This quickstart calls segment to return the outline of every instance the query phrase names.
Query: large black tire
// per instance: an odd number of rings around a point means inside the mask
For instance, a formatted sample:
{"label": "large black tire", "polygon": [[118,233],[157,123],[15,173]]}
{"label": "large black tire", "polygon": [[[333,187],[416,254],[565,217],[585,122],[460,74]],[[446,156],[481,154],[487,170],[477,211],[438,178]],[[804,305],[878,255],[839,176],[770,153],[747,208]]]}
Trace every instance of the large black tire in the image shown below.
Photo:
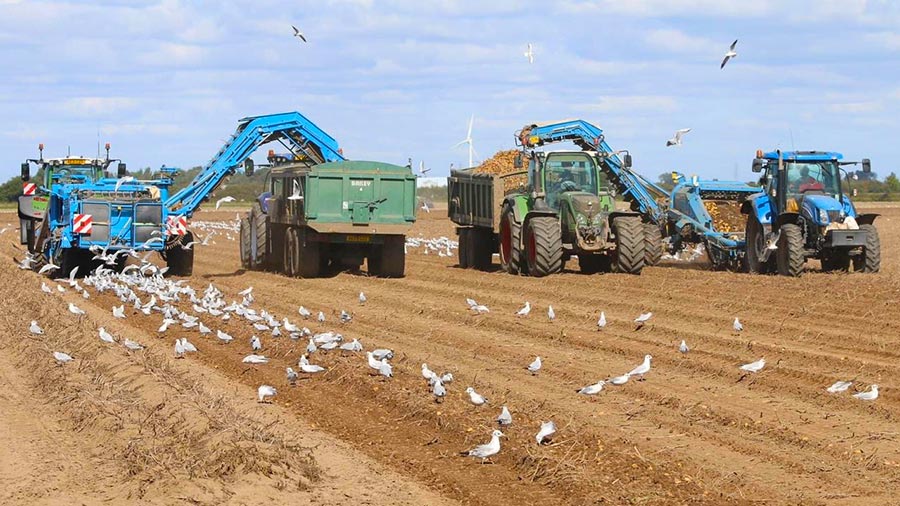
{"label": "large black tire", "polygon": [[294,228],[287,228],[284,235],[283,246],[284,254],[283,252],[282,272],[289,277],[295,277],[296,275],[299,264],[299,255],[297,235],[297,230]]}
{"label": "large black tire", "polygon": [[384,242],[368,260],[369,273],[376,276],[390,278],[402,278],[405,274],[405,236],[386,236]]}
{"label": "large black tire", "polygon": [[75,267],[79,267],[79,272],[84,275],[83,269],[81,267],[83,256],[83,250],[72,248],[70,248],[59,250],[58,258],[55,264],[59,266],[59,269],[51,270],[50,277],[56,279],[67,278]]}
{"label": "large black tire", "polygon": [[746,244],[745,261],[748,272],[756,274],[767,274],[774,271],[774,260],[771,254],[767,261],[763,262],[760,258],[765,251],[767,246],[764,229],[762,225],[754,215],[750,214],[748,217],[746,228]]}
{"label": "large black tire", "polygon": [[492,230],[478,227],[469,230],[468,243],[468,258],[469,266],[481,271],[489,270],[492,262],[493,246]]}
{"label": "large black tire", "polygon": [[268,259],[268,240],[269,226],[267,214],[263,213],[259,203],[255,203],[251,209],[250,218],[250,259],[249,263],[251,269],[258,270],[263,269],[267,263]]}
{"label": "large black tire", "polygon": [[802,275],[805,267],[804,243],[802,234],[802,230],[799,225],[789,223],[781,225],[776,256],[776,262],[779,274],[787,276],[796,277]]}
{"label": "large black tire", "polygon": [[609,272],[611,268],[610,259],[608,256],[599,254],[578,254],[578,260],[581,274],[594,274],[600,272]]}
{"label": "large black tire", "polygon": [[652,223],[644,223],[645,254],[645,266],[655,266],[661,261],[663,253],[663,239],[659,227]]}
{"label": "large black tire", "polygon": [[168,276],[176,276],[187,277],[192,275],[194,255],[194,251],[193,247],[187,250],[181,247],[193,241],[193,232],[187,231],[180,241],[173,245],[170,249],[166,251],[166,261],[169,268],[167,272]]}
{"label": "large black tire", "polygon": [[294,268],[293,276],[303,278],[315,278],[320,276],[323,264],[322,260],[320,243],[309,239],[305,230],[291,229],[295,231],[293,235],[297,252],[297,262]]}
{"label": "large black tire", "polygon": [[458,256],[458,263],[460,268],[466,269],[470,267],[469,251],[470,247],[469,243],[470,241],[470,233],[472,229],[468,228],[461,228],[459,231]]}
{"label": "large black tire", "polygon": [[540,216],[529,219],[525,228],[525,252],[529,276],[541,277],[560,272],[562,268],[562,256],[563,252],[560,226],[558,218],[551,216]]}
{"label": "large black tire", "polygon": [[502,269],[511,274],[524,274],[527,268],[523,260],[521,245],[521,224],[516,223],[514,213],[511,207],[507,205],[503,209],[501,215],[499,241],[500,259]]}
{"label": "large black tire", "polygon": [[867,234],[865,247],[862,254],[853,258],[854,272],[875,273],[879,272],[881,260],[880,245],[880,239],[876,227],[872,224],[860,225],[860,230],[865,230]]}
{"label": "large black tire", "polygon": [[616,236],[616,248],[613,266],[616,272],[632,274],[640,274],[644,266],[646,256],[645,251],[646,241],[644,235],[644,227],[638,217],[620,216],[613,219],[613,226]]}
{"label": "large black tire", "polygon": [[240,224],[239,247],[241,264],[244,269],[251,269],[251,229],[249,216],[246,216],[241,219]]}

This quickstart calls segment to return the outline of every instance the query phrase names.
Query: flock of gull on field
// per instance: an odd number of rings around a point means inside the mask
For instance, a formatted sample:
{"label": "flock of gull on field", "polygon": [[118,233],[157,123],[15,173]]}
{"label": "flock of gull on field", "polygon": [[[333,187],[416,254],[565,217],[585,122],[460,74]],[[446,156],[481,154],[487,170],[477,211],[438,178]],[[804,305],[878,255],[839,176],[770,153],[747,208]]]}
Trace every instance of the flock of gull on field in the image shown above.
{"label": "flock of gull on field", "polygon": [[[254,329],[243,363],[264,366],[270,362],[264,354],[265,341],[287,337],[293,340],[306,339],[308,343],[295,368],[285,367],[285,383],[294,386],[300,377],[312,377],[327,370],[311,361],[312,357],[335,350],[343,354],[365,354],[371,373],[388,381],[395,375],[391,363],[395,353],[389,349],[373,349],[367,352],[359,339],[346,340],[338,331],[312,332],[304,323],[314,321],[324,327],[327,317],[321,310],[315,313],[303,306],[299,306],[295,323],[286,316],[278,318],[271,312],[257,306],[252,286],[238,293],[240,300],[227,301],[225,295],[211,283],[201,293],[188,285],[187,281],[164,278],[165,268],[159,268],[133,251],[126,252],[138,260],[118,273],[108,266],[115,264],[116,258],[98,250],[96,259],[106,262],[81,280],[76,278],[76,272],[55,284],[43,282],[40,289],[47,294],[74,292],[86,299],[91,297],[88,287],[99,293],[111,293],[121,302],[111,308],[112,316],[118,319],[155,316],[162,318],[157,333],[160,338],[175,333],[193,333],[202,339],[214,339],[225,346],[233,342],[233,337],[217,327],[219,322],[239,321]],[[605,378],[577,390],[577,395],[596,396],[607,387],[623,385],[633,378],[641,382],[651,370],[652,355],[647,354],[639,365],[621,375]],[[490,441],[462,453],[484,461],[500,451],[500,438],[505,436],[501,430],[513,424],[513,418],[507,406],[502,406],[496,421],[499,429],[492,432]],[[443,402],[454,377],[449,371],[439,374],[422,363],[421,373],[435,402]],[[457,245],[447,238],[429,239],[410,239],[410,246],[446,254]],[[202,222],[199,227],[205,231],[204,244],[217,234],[231,240],[237,228],[228,222]],[[133,352],[145,349],[143,345],[129,338],[120,339],[103,327],[98,327],[98,338],[107,345],[119,344]],[[199,350],[186,336],[174,339],[173,349],[175,358],[182,358]],[[545,444],[551,441],[556,431],[554,421],[542,422],[535,438],[537,444]],[[257,393],[260,404],[269,402],[279,393],[274,385],[260,385]],[[468,297],[465,303],[472,314],[487,317],[492,310]],[[471,386],[464,390],[473,406],[485,406],[489,401]],[[744,374],[760,373],[766,366],[765,358],[738,367]],[[858,400],[872,401],[878,397],[878,386],[873,384],[869,390],[853,394]],[[524,368],[524,374],[538,375],[545,364],[539,356]],[[838,381],[826,389],[833,394],[845,392],[852,386],[852,381]],[[654,313],[646,312],[634,318],[635,331],[647,325]],[[64,351],[52,351],[53,358],[61,365],[75,359]],[[529,318],[533,306],[527,301],[515,314],[517,318]],[[354,320],[351,312],[342,309],[338,318],[342,326]],[[86,313],[74,303],[69,302],[68,311],[78,318]],[[606,313],[602,311],[596,324],[597,331],[607,327]],[[44,334],[39,322],[31,321],[29,331],[33,334]],[[688,345],[683,339],[676,351],[684,354],[691,353]],[[548,306],[546,315],[549,322],[557,320],[553,306]],[[739,318],[734,318],[733,331],[739,333],[744,330]],[[367,296],[360,291],[356,304],[367,304]],[[29,268],[24,260],[19,267]]]}

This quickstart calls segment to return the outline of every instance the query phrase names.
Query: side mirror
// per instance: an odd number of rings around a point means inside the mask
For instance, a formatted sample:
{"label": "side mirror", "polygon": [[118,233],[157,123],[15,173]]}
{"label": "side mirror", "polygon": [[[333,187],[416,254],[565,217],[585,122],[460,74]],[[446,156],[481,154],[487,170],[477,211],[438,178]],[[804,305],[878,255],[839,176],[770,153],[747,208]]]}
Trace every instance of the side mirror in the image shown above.
{"label": "side mirror", "polygon": [[753,160],[752,169],[753,173],[758,173],[762,171],[763,165],[763,160],[758,158],[757,158]]}
{"label": "side mirror", "polygon": [[21,179],[24,181],[29,181],[30,179],[30,164],[27,162],[21,164]]}
{"label": "side mirror", "polygon": [[863,159],[862,160],[862,169],[864,173],[870,173],[871,171],[871,164],[870,159],[866,158],[865,158]]}
{"label": "side mirror", "polygon": [[122,178],[126,175],[126,165],[127,164],[119,162],[117,166],[117,177],[121,179]]}
{"label": "side mirror", "polygon": [[627,169],[632,167],[632,157],[630,153],[626,153],[624,157],[624,165]]}
{"label": "side mirror", "polygon": [[857,197],[858,195],[858,189],[856,188],[852,188],[851,193],[851,194],[853,197]]}
{"label": "side mirror", "polygon": [[514,168],[515,168],[519,169],[523,167],[524,163],[523,162],[523,157],[521,153],[517,153],[514,159]]}
{"label": "side mirror", "polygon": [[248,158],[244,161],[244,167],[245,175],[248,177],[252,176],[254,172],[254,163],[252,159]]}

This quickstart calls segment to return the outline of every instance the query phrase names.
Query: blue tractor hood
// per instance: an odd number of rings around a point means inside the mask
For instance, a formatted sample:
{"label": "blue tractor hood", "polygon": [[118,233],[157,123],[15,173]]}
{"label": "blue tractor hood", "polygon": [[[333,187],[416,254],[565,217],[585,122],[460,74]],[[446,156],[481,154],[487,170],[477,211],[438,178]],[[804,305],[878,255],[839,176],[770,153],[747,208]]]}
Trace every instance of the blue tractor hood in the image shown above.
{"label": "blue tractor hood", "polygon": [[[832,196],[824,195],[808,195],[803,197],[802,204],[803,214],[811,217],[816,224],[821,225],[826,225],[831,222],[836,221],[842,221],[841,211],[845,216],[850,216],[855,217],[856,213],[850,201],[845,197],[845,205],[842,206],[841,202]],[[822,221],[823,216],[820,215],[820,210],[825,212],[827,219]]]}

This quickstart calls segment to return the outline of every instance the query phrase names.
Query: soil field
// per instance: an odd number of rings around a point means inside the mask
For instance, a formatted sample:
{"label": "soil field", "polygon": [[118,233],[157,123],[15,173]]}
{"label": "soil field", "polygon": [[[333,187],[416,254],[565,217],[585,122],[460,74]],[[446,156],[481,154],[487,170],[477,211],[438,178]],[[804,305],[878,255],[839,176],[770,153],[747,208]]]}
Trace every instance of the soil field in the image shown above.
{"label": "soil field", "polygon": [[[283,372],[303,355],[307,341],[259,334],[246,321],[201,315],[212,336],[174,326],[160,334],[161,314],[146,316],[128,307],[126,319],[113,319],[110,308],[120,303],[113,293],[41,293],[42,276],[1,262],[0,373],[0,502],[12,504],[184,503],[217,504],[466,504],[495,506],[533,504],[893,504],[900,501],[900,227],[900,207],[877,208],[883,253],[882,273],[868,275],[811,272],[798,279],[708,271],[704,263],[663,263],[638,275],[580,275],[573,260],[564,274],[538,279],[456,268],[456,256],[409,247],[406,279],[384,280],[347,272],[326,279],[302,280],[240,269],[237,243],[221,232],[197,250],[193,277],[186,282],[200,292],[212,282],[231,302],[252,285],[255,307],[319,332],[334,330],[371,348],[394,349],[394,378],[373,375],[361,353],[316,351],[309,360],[328,369],[289,386]],[[500,453],[485,464],[458,453],[488,440],[503,404],[513,413]],[[574,393],[578,388],[632,370],[649,353],[654,365],[644,380],[608,387],[592,398]],[[421,216],[410,237],[455,239],[451,222],[438,210]],[[455,376],[443,403],[435,403],[420,370],[422,364]],[[98,340],[98,326],[148,346],[136,353]],[[268,365],[244,365],[251,335],[260,335]],[[550,420],[559,428],[551,444],[538,447],[534,438],[542,421]],[[181,361],[172,358],[176,337],[187,337],[200,350]],[[255,388],[264,383],[279,388],[272,404],[257,404]],[[22,257],[12,230],[0,236],[6,257]],[[234,211],[198,213],[196,221],[234,221]],[[871,403],[850,395],[878,383],[882,395]],[[764,357],[768,365],[758,374],[743,374],[738,366]],[[485,406],[473,407],[464,391],[469,385],[489,399]],[[300,306],[327,315],[324,323],[300,320]],[[825,389],[837,380],[854,380],[849,392],[830,394]],[[66,350],[76,361],[59,367],[49,353]],[[467,309],[467,296],[491,309],[480,316]],[[653,318],[637,331],[631,320],[649,310]],[[525,369],[537,355],[544,367],[534,376]],[[29,320],[38,320],[47,334],[28,334]],[[236,338],[225,346],[214,337],[218,329]],[[66,311],[70,301],[88,312],[79,318]],[[514,316],[527,300],[534,308],[527,318]],[[596,323],[602,310],[610,323],[600,331]],[[351,323],[338,323],[342,309],[353,314]],[[742,333],[731,329],[735,316],[745,325]],[[555,322],[546,317],[549,304],[556,310]],[[356,300],[361,290],[369,300],[363,305]],[[683,339],[692,351],[678,353]]]}

